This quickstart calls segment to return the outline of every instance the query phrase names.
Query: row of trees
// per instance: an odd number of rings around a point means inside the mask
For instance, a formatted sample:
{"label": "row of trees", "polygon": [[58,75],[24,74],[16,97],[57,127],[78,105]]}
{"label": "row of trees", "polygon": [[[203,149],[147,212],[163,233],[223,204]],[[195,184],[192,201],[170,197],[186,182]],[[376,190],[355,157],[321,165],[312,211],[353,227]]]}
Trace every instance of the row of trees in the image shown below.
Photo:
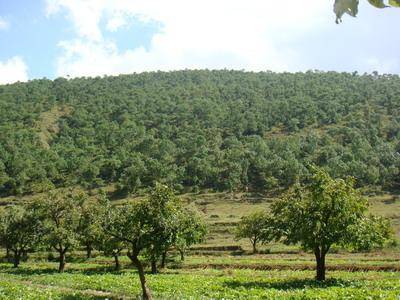
{"label": "row of trees", "polygon": [[161,266],[165,265],[167,252],[173,248],[180,251],[182,259],[186,249],[191,245],[202,241],[205,236],[206,230],[205,224],[195,211],[188,210],[166,185],[157,185],[149,197],[143,200],[116,206],[111,205],[105,197],[89,198],[87,194],[81,191],[63,190],[54,192],[25,204],[8,207],[0,214],[0,243],[8,252],[12,252],[15,268],[19,265],[21,258],[29,252],[37,250],[56,250],[59,255],[59,272],[63,272],[66,264],[66,256],[68,252],[80,246],[84,246],[87,252],[89,258],[93,249],[97,249],[114,258],[116,268],[120,269],[119,257],[124,249],[127,249],[127,255],[137,268],[145,299],[150,299],[151,295],[146,283],[141,257],[146,257],[151,263],[153,273],[157,273],[157,265],[161,260]]}
{"label": "row of trees", "polygon": [[295,185],[279,200],[273,203],[270,212],[260,211],[244,217],[238,224],[236,234],[237,239],[247,238],[251,241],[254,253],[257,253],[257,243],[267,243],[274,240],[283,242],[287,244],[300,244],[304,250],[313,252],[315,256],[317,265],[316,280],[325,280],[325,257],[333,245],[348,247],[358,250],[370,250],[374,247],[381,247],[390,239],[392,231],[389,221],[382,217],[367,215],[367,202],[354,187],[354,179],[332,179],[327,172],[313,167],[313,174],[306,185]]}
{"label": "row of trees", "polygon": [[[116,268],[119,269],[119,257],[123,249],[127,249],[127,255],[138,270],[144,298],[150,300],[151,294],[146,284],[145,275],[140,257],[146,257],[151,263],[152,272],[157,273],[157,261],[164,267],[167,251],[173,248],[180,250],[182,257],[185,250],[191,245],[202,241],[207,230],[201,219],[195,212],[185,209],[180,201],[167,186],[158,184],[149,197],[143,200],[120,205],[112,206],[105,197],[90,198],[83,191],[58,191],[25,204],[6,208],[2,213],[0,219],[0,237],[1,245],[13,253],[14,266],[17,267],[22,256],[37,249],[53,249],[59,253],[59,272],[64,270],[67,252],[79,245],[85,247],[88,258],[94,248],[114,257]],[[253,246],[253,251],[257,253],[257,244],[275,240],[290,244],[300,244],[305,250],[314,252],[317,264],[317,280],[325,280],[325,257],[333,245],[350,246],[358,250],[369,250],[373,247],[381,247],[391,236],[391,228],[387,219],[367,214],[367,202],[355,188],[353,179],[334,179],[325,171],[315,167],[311,167],[312,176],[308,178],[305,185],[296,184],[279,200],[273,203],[270,212],[262,211],[244,217],[237,227],[237,238],[249,238]]]}
{"label": "row of trees", "polygon": [[120,193],[137,194],[161,181],[179,191],[187,190],[210,189],[230,191],[256,190],[265,191],[290,187],[297,179],[308,176],[307,165],[311,163],[325,167],[333,177],[355,176],[358,186],[377,186],[385,189],[399,188],[400,150],[400,78],[395,75],[387,75],[326,72],[288,73],[224,71],[202,71],[157,72],[110,77],[43,80],[0,86],[0,196],[34,193],[78,184],[89,188],[112,184],[117,185]]}

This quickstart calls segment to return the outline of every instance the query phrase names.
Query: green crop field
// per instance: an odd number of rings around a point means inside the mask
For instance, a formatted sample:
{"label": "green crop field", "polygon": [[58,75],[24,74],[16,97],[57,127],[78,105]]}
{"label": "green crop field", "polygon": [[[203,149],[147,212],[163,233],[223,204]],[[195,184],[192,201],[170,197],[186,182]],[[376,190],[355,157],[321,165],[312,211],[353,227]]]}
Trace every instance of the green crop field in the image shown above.
{"label": "green crop field", "polygon": [[[314,279],[314,272],[310,270],[256,270],[235,268],[227,269],[194,268],[188,269],[183,264],[180,268],[167,269],[156,275],[147,274],[148,282],[156,299],[339,299],[398,299],[400,292],[400,272],[359,271],[355,272],[343,271],[329,271],[327,281],[323,283],[317,283]],[[56,264],[50,263],[23,264],[20,269],[16,270],[5,264],[0,265],[0,299],[130,299],[137,299],[140,294],[140,286],[138,278],[134,271],[128,266],[123,271],[117,272],[112,271],[103,264],[91,263],[70,263],[68,270],[63,274],[56,273]],[[283,259],[283,261],[294,266],[302,261]],[[267,258],[263,258],[264,263],[272,262]]]}

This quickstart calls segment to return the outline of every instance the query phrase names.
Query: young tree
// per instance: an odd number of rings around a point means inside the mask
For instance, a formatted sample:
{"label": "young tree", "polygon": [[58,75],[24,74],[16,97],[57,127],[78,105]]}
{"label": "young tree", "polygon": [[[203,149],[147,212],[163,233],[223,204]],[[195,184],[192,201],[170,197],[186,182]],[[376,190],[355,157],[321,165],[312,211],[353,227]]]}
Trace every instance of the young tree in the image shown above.
{"label": "young tree", "polygon": [[358,251],[370,251],[375,248],[382,248],[384,245],[392,236],[393,231],[390,225],[390,221],[384,217],[370,215],[363,218],[356,224],[352,228],[354,232],[354,237],[351,244],[352,248]]}
{"label": "young tree", "polygon": [[6,215],[5,209],[1,209],[0,212],[0,247],[2,247],[6,249],[6,258],[9,263],[11,261],[10,252],[10,243],[8,239],[6,238],[7,236],[9,219]]}
{"label": "young tree", "polygon": [[255,254],[258,252],[257,245],[260,242],[266,242],[272,240],[270,232],[271,230],[270,216],[266,212],[262,211],[258,211],[243,217],[237,226],[235,235],[236,239],[248,238],[252,244],[253,254]]}
{"label": "young tree", "polygon": [[121,255],[122,250],[126,248],[126,247],[125,243],[121,241],[121,240],[106,234],[102,236],[97,245],[98,249],[103,252],[105,256],[110,256],[114,258],[115,268],[116,271],[119,271],[121,268],[119,258]]}
{"label": "young tree", "polygon": [[161,256],[161,268],[165,267],[167,252],[173,247],[179,251],[181,261],[183,261],[185,257],[185,253],[190,246],[203,241],[207,232],[207,228],[205,222],[201,218],[198,213],[192,210],[186,209],[181,209],[177,216],[177,222],[175,223],[174,236],[170,239],[168,243],[163,243],[163,250]]}
{"label": "young tree", "polygon": [[[126,248],[126,242],[119,238],[109,234],[106,230],[113,228],[118,228],[118,219],[121,217],[117,214],[119,211],[119,209],[114,209],[108,201],[101,201],[102,208],[101,221],[101,234],[97,235],[97,239],[95,243],[97,249],[101,251],[107,256],[111,256],[114,258],[115,266],[116,271],[120,270],[121,266],[120,267],[119,257],[123,249]],[[103,200],[107,200],[104,197]]]}
{"label": "young tree", "polygon": [[80,224],[81,212],[81,208],[84,202],[88,198],[87,194],[81,191],[63,190],[53,191],[43,197],[38,199],[35,205],[40,209],[40,213],[44,220],[45,234],[44,238],[47,245],[48,245],[59,253],[59,272],[64,272],[66,261],[66,253],[78,245],[79,238],[78,229]]}
{"label": "young tree", "polygon": [[[177,233],[175,244],[176,249],[179,251],[181,260],[184,260],[185,253],[188,248],[192,245],[199,243],[203,241],[207,233],[207,228],[205,223],[199,215],[199,214],[194,211],[188,210],[184,210],[180,217],[179,223],[179,227]],[[162,266],[164,266],[165,262],[165,255],[163,255]]]}
{"label": "young tree", "polygon": [[162,184],[156,184],[156,186],[152,192],[148,200],[149,204],[148,210],[149,218],[152,220],[151,225],[153,233],[151,237],[150,244],[146,251],[150,259],[151,265],[151,269],[153,274],[157,273],[157,263],[162,255],[167,251],[169,247],[175,243],[180,226],[181,219],[183,215],[183,207],[181,202],[174,194],[173,190],[167,186]]}
{"label": "young tree", "polygon": [[29,207],[25,206],[11,206],[2,211],[0,217],[0,240],[2,245],[13,252],[13,261],[14,267],[18,267],[22,256],[29,252],[32,252],[38,246],[43,234],[43,229],[42,224],[35,211]]}
{"label": "young tree", "polygon": [[274,220],[274,227],[276,236],[279,240],[281,237],[285,243],[294,244],[300,243],[304,249],[313,251],[315,255],[317,266],[316,279],[319,281],[325,280],[325,257],[329,250],[333,244],[346,245],[351,244],[357,236],[354,229],[359,223],[365,221],[364,217],[367,209],[367,202],[354,187],[354,179],[333,179],[324,170],[313,167],[312,170],[313,174],[308,185],[304,186],[297,185],[292,189],[288,191],[284,197],[272,205],[272,212]]}
{"label": "young tree", "polygon": [[[106,218],[104,226],[106,233],[119,241],[126,243],[129,249],[127,254],[137,269],[141,284],[143,299],[152,299],[150,290],[147,286],[146,280],[142,263],[139,258],[139,254],[150,245],[152,231],[151,224],[148,213],[149,204],[147,200],[131,203],[112,208],[112,213],[110,212]],[[114,216],[118,216],[118,218],[114,218]]]}
{"label": "young tree", "polygon": [[179,199],[175,197],[172,190],[165,185],[157,184],[155,188],[147,199],[115,207],[109,210],[110,212],[105,219],[105,232],[116,239],[127,244],[128,248],[128,256],[136,267],[138,271],[144,299],[152,299],[151,293],[147,285],[142,263],[139,258],[139,254],[145,252],[156,262],[160,256],[167,247],[175,242],[177,235],[179,221],[182,211],[182,207]]}
{"label": "young tree", "polygon": [[79,219],[78,234],[78,239],[81,245],[85,246],[86,252],[86,256],[88,259],[91,258],[91,254],[95,244],[99,239],[102,235],[102,227],[101,225],[104,207],[100,199],[97,198],[93,199],[89,199],[82,204],[81,211],[81,215]]}

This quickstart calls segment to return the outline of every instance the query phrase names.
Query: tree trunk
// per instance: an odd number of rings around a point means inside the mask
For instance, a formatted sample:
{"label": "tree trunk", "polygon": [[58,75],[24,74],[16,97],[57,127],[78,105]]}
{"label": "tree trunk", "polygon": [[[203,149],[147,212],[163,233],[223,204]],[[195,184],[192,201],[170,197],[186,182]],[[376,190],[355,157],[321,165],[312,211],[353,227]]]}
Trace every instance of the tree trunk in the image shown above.
{"label": "tree trunk", "polygon": [[185,257],[184,256],[184,250],[180,249],[179,248],[180,256],[180,260],[183,261],[184,261]]}
{"label": "tree trunk", "polygon": [[252,242],[253,252],[253,254],[257,254],[258,253],[257,246],[257,241],[255,238]]}
{"label": "tree trunk", "polygon": [[16,250],[12,251],[14,252],[13,263],[13,267],[16,268],[18,267],[20,263],[21,253],[20,251]]}
{"label": "tree trunk", "polygon": [[59,257],[59,265],[58,272],[60,273],[64,272],[65,269],[66,259],[65,251],[61,251]]}
{"label": "tree trunk", "polygon": [[115,266],[115,270],[118,271],[120,270],[120,265],[119,258],[118,254],[115,254],[114,256]]}
{"label": "tree trunk", "polygon": [[92,257],[92,248],[89,244],[87,245],[86,246],[86,258],[89,259]]}
{"label": "tree trunk", "polygon": [[6,258],[7,262],[11,262],[11,259],[10,250],[7,246],[6,249]]}
{"label": "tree trunk", "polygon": [[325,253],[318,248],[318,249],[315,250],[316,261],[317,263],[316,276],[316,280],[319,281],[324,281],[325,279],[325,269],[326,271],[325,264]]}
{"label": "tree trunk", "polygon": [[152,274],[156,274],[158,273],[157,266],[156,258],[154,257],[152,257],[151,262],[151,272]]}
{"label": "tree trunk", "polygon": [[27,250],[23,250],[22,252],[22,256],[21,254],[23,261],[27,261],[28,259],[28,251]]}
{"label": "tree trunk", "polygon": [[167,251],[164,251],[162,254],[161,262],[161,266],[159,267],[164,268],[165,268],[166,261]]}
{"label": "tree trunk", "polygon": [[142,291],[144,300],[151,300],[153,299],[149,288],[147,286],[144,272],[143,267],[139,259],[138,258],[138,252],[137,254],[133,254],[128,252],[128,256],[136,267],[137,268],[141,284]]}

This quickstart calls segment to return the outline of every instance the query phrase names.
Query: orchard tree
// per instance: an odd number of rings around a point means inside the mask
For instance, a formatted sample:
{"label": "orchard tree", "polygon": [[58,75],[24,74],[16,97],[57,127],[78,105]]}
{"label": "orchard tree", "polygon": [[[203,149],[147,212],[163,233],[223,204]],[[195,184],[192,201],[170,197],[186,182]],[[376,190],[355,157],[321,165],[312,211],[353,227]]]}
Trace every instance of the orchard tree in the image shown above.
{"label": "orchard tree", "polygon": [[108,232],[109,229],[118,228],[118,220],[120,217],[118,213],[121,210],[112,208],[111,203],[104,198],[101,202],[102,207],[101,222],[101,233],[95,237],[97,237],[96,243],[95,241],[96,248],[103,252],[105,256],[111,256],[114,258],[115,266],[115,270],[120,270],[121,266],[119,260],[122,250],[126,248],[126,242],[120,238]]}
{"label": "orchard tree", "polygon": [[255,254],[258,252],[257,245],[260,242],[267,242],[272,239],[271,232],[271,228],[270,215],[263,211],[258,211],[249,215],[242,217],[241,221],[237,224],[235,235],[236,239],[248,238],[252,244],[253,254]]}
{"label": "orchard tree", "polygon": [[14,267],[18,267],[22,256],[26,255],[29,252],[34,251],[36,247],[38,247],[43,235],[43,229],[41,220],[38,217],[35,211],[31,207],[25,206],[13,206],[5,208],[1,213],[0,218],[0,239],[2,246],[6,247],[8,250],[13,252],[13,263]]}
{"label": "orchard tree", "polygon": [[9,218],[6,214],[5,207],[4,209],[0,209],[0,247],[2,247],[6,249],[6,258],[9,263],[10,261],[10,243],[7,237]]}
{"label": "orchard tree", "polygon": [[[207,232],[207,228],[205,222],[197,212],[190,210],[184,210],[180,215],[177,234],[174,245],[177,250],[179,251],[181,260],[182,262],[184,259],[186,250],[192,245],[203,242]],[[165,264],[165,259],[166,251],[162,258],[162,266],[166,265]]]}
{"label": "orchard tree", "polygon": [[143,299],[152,299],[150,290],[147,286],[143,265],[138,255],[145,253],[156,261],[169,245],[173,244],[176,240],[183,208],[178,198],[174,196],[173,191],[165,185],[157,184],[149,197],[143,200],[129,203],[119,206],[114,207],[108,211],[107,217],[105,219],[105,233],[127,245],[128,251],[127,255],[137,268],[141,284]]}
{"label": "orchard tree", "polygon": [[[107,216],[105,222],[105,232],[113,238],[119,241],[127,244],[128,250],[127,256],[128,256],[137,269],[140,279],[143,297],[145,299],[152,299],[150,290],[147,286],[143,265],[139,258],[139,254],[144,250],[149,247],[152,237],[152,228],[148,213],[149,203],[147,200],[125,204],[121,206],[113,207]],[[113,217],[118,215],[118,218]]]}
{"label": "orchard tree", "polygon": [[109,256],[113,257],[115,265],[115,270],[118,271],[121,269],[121,265],[119,259],[120,255],[121,257],[122,250],[126,248],[126,246],[124,242],[119,239],[109,235],[105,234],[101,236],[96,245],[98,249],[103,252],[105,256]]}
{"label": "orchard tree", "polygon": [[150,245],[146,250],[146,253],[150,260],[151,264],[151,270],[153,274],[157,273],[157,263],[168,248],[175,243],[180,228],[180,224],[182,216],[183,208],[181,201],[175,196],[173,190],[168,187],[168,186],[158,183],[151,193],[149,199],[149,206],[148,211],[149,217],[152,221],[151,225],[153,233],[151,238]]}
{"label": "orchard tree", "polygon": [[79,243],[79,237],[78,230],[80,225],[81,211],[82,205],[88,197],[87,194],[82,191],[64,190],[60,190],[56,191],[52,191],[48,194],[38,199],[35,204],[40,210],[41,217],[44,219],[45,237],[44,237],[46,244],[58,252],[59,256],[59,268],[58,270],[60,273],[64,271],[66,262],[66,253],[76,247]]}
{"label": "orchard tree", "polygon": [[[365,215],[367,208],[367,202],[354,187],[354,180],[350,178],[345,180],[331,178],[326,171],[315,167],[311,168],[312,174],[309,184],[304,186],[297,185],[286,193],[283,198],[273,203],[271,209],[274,220],[274,225],[275,237],[289,244],[299,244],[306,250],[314,251],[317,265],[316,279],[319,281],[325,280],[325,257],[332,245],[351,245],[359,235],[354,230],[360,223],[366,222]],[[375,233],[372,227],[370,227],[371,234]]]}
{"label": "orchard tree", "polygon": [[392,237],[393,231],[389,220],[383,217],[370,215],[364,217],[355,225],[353,227],[354,234],[355,236],[351,243],[350,247],[358,251],[370,251],[373,249],[378,249],[383,247],[388,240]]}
{"label": "orchard tree", "polygon": [[85,247],[87,259],[91,258],[91,254],[96,242],[102,235],[102,227],[101,225],[104,207],[101,200],[97,198],[88,199],[82,203],[80,214],[78,230],[78,239],[81,245]]}

